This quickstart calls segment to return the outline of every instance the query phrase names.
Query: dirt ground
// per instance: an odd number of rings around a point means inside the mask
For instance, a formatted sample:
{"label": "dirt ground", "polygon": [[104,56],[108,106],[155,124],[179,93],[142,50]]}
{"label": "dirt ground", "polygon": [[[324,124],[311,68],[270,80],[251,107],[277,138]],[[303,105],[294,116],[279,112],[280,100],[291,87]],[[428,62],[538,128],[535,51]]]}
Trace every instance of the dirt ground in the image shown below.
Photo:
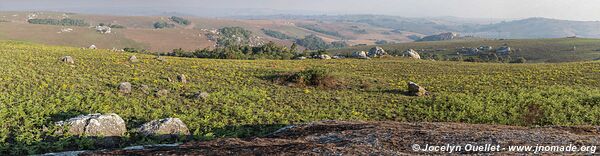
{"label": "dirt ground", "polygon": [[[148,147],[144,149],[87,152],[81,155],[412,155],[455,154],[490,155],[536,154],[532,152],[521,152],[509,151],[509,146],[574,146],[578,148],[584,148],[588,151],[570,152],[562,151],[537,153],[544,155],[567,155],[594,154],[595,149],[587,148],[599,144],[600,136],[600,127],[537,127],[531,128],[514,126],[469,124],[457,123],[411,123],[389,122],[356,122],[334,121],[323,121],[312,123],[285,127],[267,136],[254,138],[228,138],[202,142],[193,142],[171,147]],[[423,149],[435,149],[431,147],[447,145],[460,146],[463,150],[450,152],[447,147],[445,151],[423,151]],[[472,151],[480,146],[482,151]],[[490,146],[499,146],[500,148],[494,149]]]}

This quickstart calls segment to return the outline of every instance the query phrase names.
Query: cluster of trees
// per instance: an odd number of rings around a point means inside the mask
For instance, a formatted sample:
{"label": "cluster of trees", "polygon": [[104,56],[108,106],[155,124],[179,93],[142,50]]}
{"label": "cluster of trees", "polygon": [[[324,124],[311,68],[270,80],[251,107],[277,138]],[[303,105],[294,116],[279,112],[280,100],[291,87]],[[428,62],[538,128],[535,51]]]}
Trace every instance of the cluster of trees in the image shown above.
{"label": "cluster of trees", "polygon": [[338,37],[342,37],[343,39],[343,37],[339,32],[335,31],[331,31],[325,30],[321,28],[316,25],[301,25],[300,27],[313,31],[329,35]]}
{"label": "cluster of trees", "polygon": [[218,30],[221,35],[221,37],[217,39],[217,45],[220,47],[236,46],[245,45],[249,44],[250,40],[249,42],[252,32],[240,27],[225,27]]}
{"label": "cluster of trees", "polygon": [[39,24],[52,25],[71,26],[89,26],[89,24],[85,22],[86,21],[79,19],[75,19],[65,18],[60,20],[56,19],[30,19],[29,18],[28,23],[33,24]]}
{"label": "cluster of trees", "polygon": [[[482,54],[472,56],[454,55],[444,55],[433,53],[427,53],[423,52],[425,53],[420,53],[421,58],[427,60],[449,61],[453,61],[476,62],[482,62],[505,63],[525,63],[527,62],[526,58],[522,57],[518,57],[514,58],[509,55],[498,55],[494,53]],[[388,51],[389,54],[394,55],[399,55],[397,56],[403,55],[403,51],[397,50],[399,49],[396,49]]]}
{"label": "cluster of trees", "polygon": [[181,25],[190,25],[191,23],[192,22],[188,20],[181,17],[173,16],[172,17],[168,18],[172,21]]}
{"label": "cluster of trees", "polygon": [[295,39],[294,37],[290,36],[278,31],[270,30],[266,29],[262,29],[262,30],[266,35],[279,39],[286,40],[291,39]]}
{"label": "cluster of trees", "polygon": [[272,42],[270,42],[261,46],[252,47],[248,45],[232,45],[225,47],[220,47],[213,49],[208,49],[196,50],[192,52],[187,52],[181,49],[175,49],[171,52],[162,55],[182,57],[199,58],[226,59],[290,59],[294,58],[298,54],[295,54],[295,47],[289,48],[283,46],[279,46]]}
{"label": "cluster of trees", "polygon": [[153,25],[155,29],[159,29],[170,28],[172,28],[176,26],[173,24],[162,21],[158,21],[160,22],[155,22]]}
{"label": "cluster of trees", "polygon": [[309,35],[302,39],[297,39],[296,42],[297,44],[302,46],[310,50],[328,49],[331,48],[339,48],[348,47],[349,45],[345,42],[341,41],[337,41],[330,43],[325,42],[323,39],[313,34],[314,35]]}

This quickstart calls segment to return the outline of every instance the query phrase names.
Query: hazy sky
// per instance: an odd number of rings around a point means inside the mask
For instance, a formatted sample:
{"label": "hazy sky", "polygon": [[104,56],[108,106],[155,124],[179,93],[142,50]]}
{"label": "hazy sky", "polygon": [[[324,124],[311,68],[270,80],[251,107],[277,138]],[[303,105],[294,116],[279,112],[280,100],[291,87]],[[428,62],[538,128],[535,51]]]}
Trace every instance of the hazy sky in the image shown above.
{"label": "hazy sky", "polygon": [[91,8],[96,9],[120,7],[141,8],[189,8],[199,9],[211,9],[227,8],[231,9],[252,8],[265,8],[286,11],[301,11],[305,13],[324,14],[380,14],[415,17],[453,16],[460,17],[483,18],[514,18],[541,17],[576,20],[600,20],[600,0],[0,0],[0,10],[58,10],[66,8]]}

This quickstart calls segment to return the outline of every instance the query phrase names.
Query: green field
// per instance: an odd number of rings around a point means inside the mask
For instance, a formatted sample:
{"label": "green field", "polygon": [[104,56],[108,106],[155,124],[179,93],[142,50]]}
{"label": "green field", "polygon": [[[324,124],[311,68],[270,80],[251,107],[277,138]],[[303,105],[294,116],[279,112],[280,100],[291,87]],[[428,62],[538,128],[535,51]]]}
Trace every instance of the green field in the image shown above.
{"label": "green field", "polygon": [[[0,154],[28,154],[77,149],[95,149],[87,142],[66,137],[50,142],[47,136],[56,136],[52,131],[55,122],[82,114],[95,113],[116,113],[125,119],[128,129],[132,129],[147,121],[168,117],[179,117],[188,125],[196,140],[211,139],[217,137],[242,137],[265,134],[285,124],[333,119],[344,120],[367,120],[453,122],[533,126],[538,125],[600,125],[600,61],[590,62],[522,64],[503,64],[413,60],[401,58],[361,60],[354,59],[334,60],[221,60],[167,57],[167,62],[160,62],[151,55],[135,54],[141,61],[137,63],[129,63],[128,58],[134,53],[124,53],[101,50],[84,50],[77,48],[50,46],[11,41],[0,41],[0,122]],[[289,87],[273,83],[269,78],[284,73],[292,73],[315,67],[328,69],[342,86],[338,88]],[[417,82],[432,92],[432,96],[422,97],[404,96],[407,81]],[[139,85],[147,85],[153,90],[168,89],[171,93],[163,98],[145,94],[139,89]],[[118,93],[117,85],[126,80],[134,85],[134,93],[127,95]],[[191,99],[187,96],[203,90],[210,93],[208,99],[202,100]],[[129,137],[122,146],[135,144],[156,143],[151,140],[138,140]],[[187,74],[189,83],[168,82],[167,78],[175,79],[178,74]],[[71,65],[60,62],[58,58],[65,55],[74,56],[75,64]],[[596,43],[598,40],[583,40],[576,43]],[[448,43],[440,42],[449,46],[461,46]]]}
{"label": "green field", "polygon": [[[429,50],[435,52],[421,52],[421,55],[428,53],[429,54],[447,55],[450,57],[456,57],[457,48],[466,47],[471,47],[476,48],[483,45],[492,46],[496,48],[505,44],[514,49],[519,49],[521,50],[510,55],[512,58],[523,57],[533,63],[550,63],[563,62],[584,61],[588,61],[600,58],[600,39],[570,38],[561,38],[559,39],[526,39],[504,40],[486,40],[482,39],[476,40],[459,40],[447,41],[425,42],[418,42],[384,45],[380,46],[389,52],[395,51],[399,53],[409,49],[420,49]],[[367,51],[373,46],[360,46],[342,49],[332,50],[332,53],[337,53],[348,54],[358,50]],[[572,50],[575,45],[577,51],[573,52]]]}

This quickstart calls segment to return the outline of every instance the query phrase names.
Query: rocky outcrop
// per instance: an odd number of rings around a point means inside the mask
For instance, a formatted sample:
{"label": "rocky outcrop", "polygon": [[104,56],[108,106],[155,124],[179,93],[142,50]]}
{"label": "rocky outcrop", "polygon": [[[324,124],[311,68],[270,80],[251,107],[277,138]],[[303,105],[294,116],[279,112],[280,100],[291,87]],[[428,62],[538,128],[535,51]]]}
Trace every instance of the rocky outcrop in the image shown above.
{"label": "rocky outcrop", "polygon": [[111,27],[107,26],[96,26],[96,28],[95,28],[97,32],[104,34],[110,34],[112,29]]}
{"label": "rocky outcrop", "polygon": [[369,57],[367,56],[367,52],[363,51],[356,51],[352,53],[352,57],[355,58],[364,59],[368,59]]}
{"label": "rocky outcrop", "polygon": [[129,58],[129,62],[136,63],[134,62],[139,62],[138,58],[134,55]]}
{"label": "rocky outcrop", "polygon": [[70,135],[81,136],[104,137],[116,137],[123,136],[127,130],[126,129],[125,121],[119,116],[115,114],[108,114],[104,115],[98,114],[90,114],[86,115],[81,115],[74,118],[69,119],[65,121],[62,121],[55,123],[59,126],[66,126],[69,128],[64,131]]}
{"label": "rocky outcrop", "polygon": [[73,58],[70,56],[64,56],[60,58],[59,59],[59,60],[65,63],[72,64],[74,64],[75,63]]}
{"label": "rocky outcrop", "polygon": [[314,58],[327,60],[332,59],[331,56],[324,54],[320,55],[316,55]]}
{"label": "rocky outcrop", "polygon": [[123,82],[121,83],[120,83],[118,87],[119,91],[119,92],[129,94],[127,93],[131,93],[132,89],[132,84],[128,82]]}
{"label": "rocky outcrop", "polygon": [[402,54],[406,57],[414,59],[421,59],[420,55],[419,54],[419,53],[412,49],[410,49],[406,51]]}
{"label": "rocky outcrop", "polygon": [[387,55],[387,54],[383,48],[379,47],[374,47],[370,49],[367,55],[367,56],[372,58],[374,57],[378,57],[382,56]]}
{"label": "rocky outcrop", "polygon": [[87,49],[96,49],[98,48],[94,45],[92,45]]}
{"label": "rocky outcrop", "polygon": [[497,50],[496,48],[496,53],[502,55],[507,55],[511,53],[512,52],[512,48],[508,46],[503,46],[499,47]]}
{"label": "rocky outcrop", "polygon": [[431,94],[425,89],[426,88],[420,86],[417,84],[413,82],[408,82],[408,94],[412,96],[423,96]]}
{"label": "rocky outcrop", "polygon": [[426,36],[419,40],[417,41],[437,41],[452,40],[458,37],[458,34],[451,32],[446,32],[448,33],[443,33],[435,35]]}
{"label": "rocky outcrop", "polygon": [[190,135],[189,128],[188,130],[187,125],[177,118],[168,118],[164,119],[154,120],[144,124],[142,126],[138,128],[138,132],[143,135],[148,136],[155,136],[164,138],[168,138],[177,137],[181,135]]}

